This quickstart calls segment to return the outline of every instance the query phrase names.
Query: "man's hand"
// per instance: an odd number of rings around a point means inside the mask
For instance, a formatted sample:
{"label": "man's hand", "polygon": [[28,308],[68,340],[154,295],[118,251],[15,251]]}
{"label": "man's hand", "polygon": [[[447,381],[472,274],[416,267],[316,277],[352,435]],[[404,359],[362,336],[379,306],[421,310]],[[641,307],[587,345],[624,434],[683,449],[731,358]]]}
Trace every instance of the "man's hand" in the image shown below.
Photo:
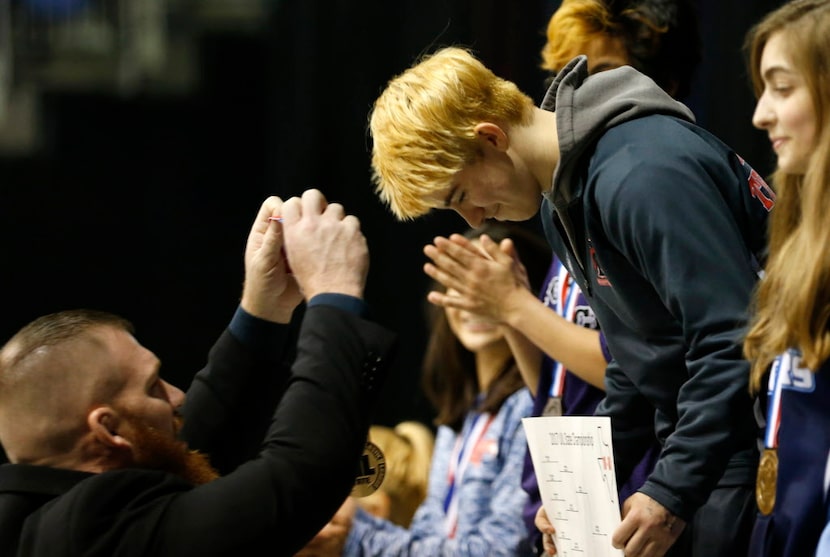
{"label": "man's hand", "polygon": [[295,280],[287,271],[285,257],[281,252],[283,245],[283,231],[280,222],[268,220],[272,216],[279,216],[283,203],[279,197],[272,196],[266,199],[261,206],[249,234],[244,257],[245,267],[245,279],[241,303],[242,309],[259,318],[278,323],[289,323],[294,310],[303,299]]}
{"label": "man's hand", "polygon": [[659,503],[646,495],[638,492],[629,497],[623,505],[623,520],[612,536],[612,543],[615,548],[623,549],[626,557],[662,557],[679,537],[686,525],[685,521],[675,516]]}
{"label": "man's hand", "polygon": [[320,191],[313,189],[304,192],[301,198],[293,197],[282,205],[283,229],[285,240],[285,249],[291,269],[307,301],[321,293],[340,293],[362,298],[368,272],[369,256],[366,240],[360,229],[360,221],[354,216],[345,214],[343,207],[337,203],[328,203]]}
{"label": "man's hand", "polygon": [[334,516],[303,549],[296,553],[294,557],[341,557],[350,528],[358,504],[349,496]]}

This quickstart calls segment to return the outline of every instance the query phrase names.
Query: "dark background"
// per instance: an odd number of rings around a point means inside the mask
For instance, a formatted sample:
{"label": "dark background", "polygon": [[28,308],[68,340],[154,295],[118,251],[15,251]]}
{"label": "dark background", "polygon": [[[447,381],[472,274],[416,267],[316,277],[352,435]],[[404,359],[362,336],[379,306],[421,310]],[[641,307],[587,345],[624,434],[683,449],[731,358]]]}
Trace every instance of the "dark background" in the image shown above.
{"label": "dark background", "polygon": [[[419,367],[425,341],[424,298],[427,286],[421,248],[436,235],[465,229],[465,222],[453,213],[440,212],[414,222],[398,223],[376,198],[369,180],[369,144],[365,126],[371,104],[389,78],[407,68],[418,55],[452,43],[472,47],[497,74],[512,80],[539,101],[545,75],[537,68],[547,20],[558,5],[557,1],[431,0],[289,0],[269,5],[267,20],[258,29],[204,32],[197,38],[198,86],[186,94],[161,95],[148,92],[131,95],[52,89],[39,94],[42,138],[39,148],[28,153],[0,155],[0,343],[38,315],[67,308],[92,307],[120,313],[135,323],[139,340],[163,359],[165,377],[183,388],[205,361],[207,351],[232,316],[242,290],[244,240],[261,201],[270,194],[287,198],[314,186],[358,216],[369,241],[371,265],[366,295],[376,319],[401,333],[401,347],[376,422],[388,424],[412,418],[430,421],[433,412],[420,393]],[[753,103],[740,47],[749,25],[782,2],[770,0],[701,0],[698,4],[705,52],[689,104],[701,123],[728,142],[765,175],[773,168],[767,138],[750,126]]]}

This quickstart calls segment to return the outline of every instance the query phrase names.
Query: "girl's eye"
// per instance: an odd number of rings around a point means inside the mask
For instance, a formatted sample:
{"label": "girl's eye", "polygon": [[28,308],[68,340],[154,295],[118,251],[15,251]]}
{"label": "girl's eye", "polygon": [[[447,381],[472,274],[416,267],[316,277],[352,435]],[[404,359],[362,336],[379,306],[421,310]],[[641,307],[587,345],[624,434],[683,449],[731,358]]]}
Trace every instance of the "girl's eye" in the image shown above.
{"label": "girl's eye", "polygon": [[784,95],[789,93],[793,88],[790,84],[773,84],[770,89],[775,93],[779,95]]}

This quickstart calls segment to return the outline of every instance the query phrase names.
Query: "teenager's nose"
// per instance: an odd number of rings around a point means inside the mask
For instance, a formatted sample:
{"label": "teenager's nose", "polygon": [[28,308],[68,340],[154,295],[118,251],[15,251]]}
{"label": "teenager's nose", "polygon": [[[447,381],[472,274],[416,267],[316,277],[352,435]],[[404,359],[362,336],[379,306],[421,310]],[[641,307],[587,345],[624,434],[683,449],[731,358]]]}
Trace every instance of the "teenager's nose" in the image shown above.
{"label": "teenager's nose", "polygon": [[460,214],[471,228],[476,228],[482,225],[485,219],[484,211],[482,208],[474,207],[465,207],[456,209],[456,212]]}

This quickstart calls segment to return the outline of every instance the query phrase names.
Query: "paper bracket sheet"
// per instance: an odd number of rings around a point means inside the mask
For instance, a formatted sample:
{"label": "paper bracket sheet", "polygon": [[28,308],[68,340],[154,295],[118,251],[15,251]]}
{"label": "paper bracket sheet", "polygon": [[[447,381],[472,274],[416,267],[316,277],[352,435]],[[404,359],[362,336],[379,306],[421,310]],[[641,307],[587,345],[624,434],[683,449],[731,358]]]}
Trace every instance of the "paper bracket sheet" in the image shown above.
{"label": "paper bracket sheet", "polygon": [[621,520],[613,457],[610,418],[595,416],[546,416],[523,418],[523,424],[544,507],[556,530],[555,539],[558,557],[623,557],[622,550],[614,549],[611,543],[611,536]]}

